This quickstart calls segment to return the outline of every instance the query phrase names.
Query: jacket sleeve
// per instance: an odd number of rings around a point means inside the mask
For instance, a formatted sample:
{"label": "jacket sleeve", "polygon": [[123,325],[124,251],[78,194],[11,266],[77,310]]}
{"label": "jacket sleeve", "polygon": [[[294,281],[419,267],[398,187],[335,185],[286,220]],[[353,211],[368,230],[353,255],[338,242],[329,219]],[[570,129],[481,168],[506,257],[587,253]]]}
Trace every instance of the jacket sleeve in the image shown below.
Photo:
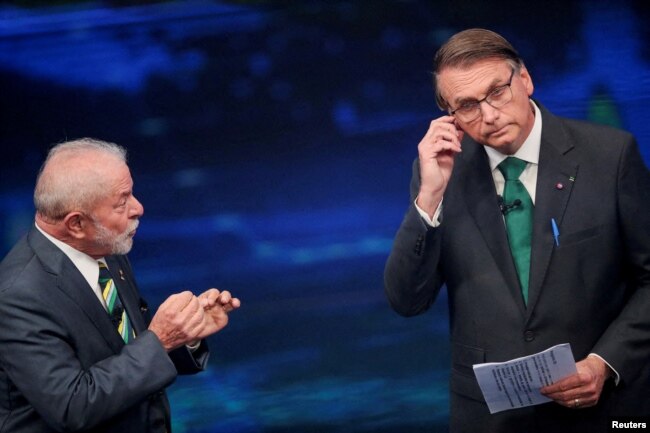
{"label": "jacket sleeve", "polygon": [[634,139],[630,138],[622,153],[618,162],[617,190],[618,196],[618,224],[625,250],[623,270],[628,299],[622,311],[610,325],[594,347],[593,352],[601,356],[614,367],[624,381],[632,381],[642,369],[647,367],[650,354],[650,173],[644,163]]}
{"label": "jacket sleeve", "polygon": [[443,283],[443,276],[439,270],[441,235],[441,227],[433,228],[426,224],[415,207],[414,202],[418,194],[420,183],[419,164],[417,159],[413,165],[413,172],[410,189],[410,201],[408,209],[395,237],[392,249],[386,264],[384,274],[385,293],[393,309],[400,314],[406,316],[413,316],[424,312],[433,304]]}
{"label": "jacket sleeve", "polygon": [[[76,328],[69,328],[74,320],[70,315],[48,308],[48,299],[36,299],[31,295],[24,295],[30,290],[24,283],[0,293],[0,315],[4,324],[0,328],[0,358],[4,376],[13,383],[19,393],[10,398],[17,411],[28,402],[51,427],[58,431],[86,430],[126,410],[172,383],[176,376],[176,369],[153,333],[146,331],[115,355],[105,343],[95,347],[99,361],[89,366],[82,365],[75,346],[81,342],[96,338],[90,322],[76,321]],[[71,336],[70,329],[74,329],[78,339]]]}

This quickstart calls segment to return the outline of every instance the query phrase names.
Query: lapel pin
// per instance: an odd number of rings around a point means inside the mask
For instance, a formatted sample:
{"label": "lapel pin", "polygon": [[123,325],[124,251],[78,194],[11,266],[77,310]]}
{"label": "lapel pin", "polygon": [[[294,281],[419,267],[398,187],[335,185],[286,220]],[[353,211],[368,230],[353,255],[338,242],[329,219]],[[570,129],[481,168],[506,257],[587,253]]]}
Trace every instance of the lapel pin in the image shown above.
{"label": "lapel pin", "polygon": [[125,281],[125,279],[123,271],[121,269],[119,270],[120,278],[121,280]]}
{"label": "lapel pin", "polygon": [[572,183],[573,182],[575,181],[575,177],[574,176],[570,176],[569,179]]}
{"label": "lapel pin", "polygon": [[562,190],[564,187],[565,186],[561,183],[557,183],[555,187],[557,188],[555,189]]}

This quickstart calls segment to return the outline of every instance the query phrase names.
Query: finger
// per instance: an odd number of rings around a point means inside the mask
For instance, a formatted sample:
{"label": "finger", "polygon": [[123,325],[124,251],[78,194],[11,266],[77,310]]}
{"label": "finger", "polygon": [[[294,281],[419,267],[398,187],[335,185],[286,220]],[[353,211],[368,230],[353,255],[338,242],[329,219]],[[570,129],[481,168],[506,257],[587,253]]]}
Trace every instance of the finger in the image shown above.
{"label": "finger", "polygon": [[460,152],[461,146],[460,139],[457,131],[453,125],[448,125],[444,128],[438,128],[431,131],[419,144],[417,149],[421,152],[427,152],[428,149],[431,149],[438,145],[443,144],[452,143]]}
{"label": "finger", "polygon": [[190,301],[179,313],[179,319],[189,322],[196,319],[197,314],[202,314],[203,310],[201,303],[197,297],[193,297]]}
{"label": "finger", "polygon": [[594,406],[597,404],[597,399],[588,398],[584,397],[576,396],[575,398],[571,398],[567,400],[558,403],[566,407],[573,409],[582,409]]}
{"label": "finger", "polygon": [[191,292],[185,291],[180,293],[169,296],[161,305],[160,309],[166,309],[174,311],[180,311],[191,301],[194,296]]}
{"label": "finger", "polygon": [[228,291],[222,291],[217,300],[220,304],[225,305],[227,304],[231,301],[232,297],[231,293]]}
{"label": "finger", "polygon": [[433,121],[432,121],[430,125],[429,132],[446,131],[451,133],[456,136],[458,136],[460,131],[456,119],[452,116],[444,116]]}
{"label": "finger", "polygon": [[434,135],[433,146],[443,144],[449,143],[453,145],[460,151],[461,147],[460,141],[456,135],[447,131],[441,131]]}
{"label": "finger", "polygon": [[456,123],[456,120],[454,116],[446,115],[435,119],[430,122],[430,126],[429,128],[430,130],[440,126],[450,125],[455,127]]}
{"label": "finger", "polygon": [[578,374],[574,374],[559,381],[551,385],[545,387],[541,390],[545,395],[551,394],[562,393],[573,389],[581,386],[582,382]]}
{"label": "finger", "polygon": [[235,309],[239,308],[241,305],[240,299],[236,298],[229,298],[231,299],[227,302],[229,303],[222,304],[222,310],[227,313],[229,313]]}
{"label": "finger", "polygon": [[207,308],[211,307],[215,305],[220,295],[220,290],[212,288],[201,294],[200,298],[202,307]]}
{"label": "finger", "polygon": [[441,118],[435,120],[430,123],[429,127],[424,136],[422,140],[423,142],[428,141],[432,142],[436,140],[441,133],[442,135],[445,131],[451,134],[452,136],[457,134],[453,134],[456,129],[452,122],[447,122],[441,119],[445,118]]}
{"label": "finger", "polygon": [[438,140],[443,139],[449,141],[458,141],[459,136],[459,132],[456,127],[452,124],[446,123],[439,123],[432,126],[424,137],[424,141],[434,142]]}
{"label": "finger", "polygon": [[[438,156],[447,154],[449,155],[456,154],[461,152],[460,144],[453,142],[444,140],[440,140],[434,144],[429,151],[428,157],[432,158],[438,158]],[[425,153],[424,158],[426,159],[427,156]]]}
{"label": "finger", "polygon": [[456,139],[448,139],[438,138],[434,140],[426,140],[422,142],[418,145],[418,152],[420,157],[424,159],[434,157],[441,151],[447,150],[455,152],[460,152],[461,150],[460,142]]}

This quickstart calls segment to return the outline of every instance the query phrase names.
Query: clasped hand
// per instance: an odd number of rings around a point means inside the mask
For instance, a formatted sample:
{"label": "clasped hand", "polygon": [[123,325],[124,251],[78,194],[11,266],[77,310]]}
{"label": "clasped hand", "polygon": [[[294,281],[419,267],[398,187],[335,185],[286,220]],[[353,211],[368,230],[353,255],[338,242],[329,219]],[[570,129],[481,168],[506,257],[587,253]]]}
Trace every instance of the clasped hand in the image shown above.
{"label": "clasped hand", "polygon": [[228,313],[240,307],[240,300],[234,297],[227,291],[221,292],[217,289],[211,288],[197,297],[188,291],[172,295],[163,302],[152,319],[149,328],[160,340],[165,350],[169,351],[184,345],[195,345],[198,341],[223,329],[228,324]]}

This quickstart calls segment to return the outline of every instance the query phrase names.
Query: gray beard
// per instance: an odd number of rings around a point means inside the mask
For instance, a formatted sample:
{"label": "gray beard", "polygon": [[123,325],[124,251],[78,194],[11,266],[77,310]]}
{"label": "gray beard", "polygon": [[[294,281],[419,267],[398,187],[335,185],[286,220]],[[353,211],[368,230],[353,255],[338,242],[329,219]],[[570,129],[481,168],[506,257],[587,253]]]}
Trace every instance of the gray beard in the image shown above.
{"label": "gray beard", "polygon": [[133,240],[129,235],[132,231],[136,229],[139,224],[139,220],[136,220],[131,223],[123,233],[117,234],[107,228],[96,221],[92,221],[96,230],[96,242],[103,247],[108,248],[113,255],[124,255],[129,253],[133,245]]}

